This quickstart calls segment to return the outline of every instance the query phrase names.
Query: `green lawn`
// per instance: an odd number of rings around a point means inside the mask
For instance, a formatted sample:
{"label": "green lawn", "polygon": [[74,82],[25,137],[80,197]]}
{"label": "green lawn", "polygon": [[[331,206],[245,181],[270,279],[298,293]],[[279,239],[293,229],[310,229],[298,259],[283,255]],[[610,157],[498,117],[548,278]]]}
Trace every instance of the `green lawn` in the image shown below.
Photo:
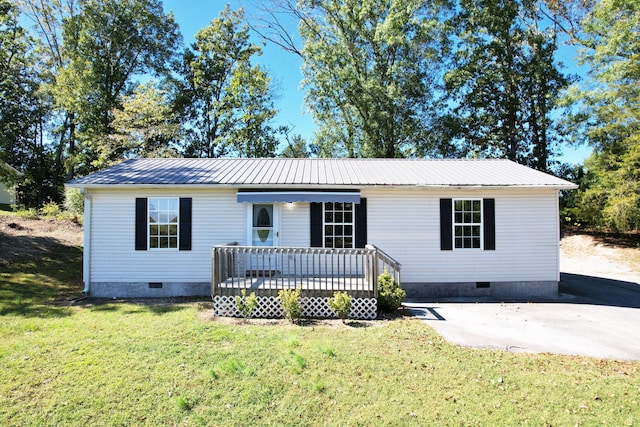
{"label": "green lawn", "polygon": [[204,319],[209,303],[158,305],[112,302],[69,306],[59,301],[79,291],[80,249],[61,247],[56,256],[21,261],[0,267],[0,425],[82,425],[276,426],[469,425],[640,425],[640,364],[564,356],[515,354],[498,351],[468,349],[449,345],[427,326],[416,320],[399,319],[374,325],[355,323],[349,326],[309,323],[303,326],[279,325],[240,325]]}

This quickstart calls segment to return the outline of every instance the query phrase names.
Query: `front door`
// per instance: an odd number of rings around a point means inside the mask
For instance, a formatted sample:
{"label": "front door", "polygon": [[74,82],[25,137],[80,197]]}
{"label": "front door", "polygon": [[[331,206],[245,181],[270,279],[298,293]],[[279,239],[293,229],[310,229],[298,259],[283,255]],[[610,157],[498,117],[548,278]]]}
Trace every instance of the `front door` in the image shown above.
{"label": "front door", "polygon": [[270,276],[278,271],[278,264],[276,255],[266,248],[271,247],[278,246],[280,241],[279,237],[280,205],[273,203],[256,203],[247,205],[247,245],[254,247],[265,247],[265,250],[252,249],[250,254],[246,259],[247,264],[246,268],[247,274],[253,277],[262,276]]}
{"label": "front door", "polygon": [[273,204],[261,203],[259,204],[248,204],[248,234],[248,246],[279,246],[279,204]]}

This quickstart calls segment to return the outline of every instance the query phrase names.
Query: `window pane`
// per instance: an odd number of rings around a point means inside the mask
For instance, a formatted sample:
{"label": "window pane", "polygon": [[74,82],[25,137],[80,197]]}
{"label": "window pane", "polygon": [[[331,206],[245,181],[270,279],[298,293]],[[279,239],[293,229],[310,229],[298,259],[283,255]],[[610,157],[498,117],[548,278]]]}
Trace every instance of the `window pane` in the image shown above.
{"label": "window pane", "polygon": [[325,212],[325,222],[333,222],[333,212]]}
{"label": "window pane", "polygon": [[337,211],[339,210],[343,210],[343,203],[341,202],[337,202],[339,203],[335,203],[335,210]]}
{"label": "window pane", "polygon": [[327,248],[332,248],[333,246],[333,241],[332,237],[325,237],[325,242],[324,247]]}
{"label": "window pane", "polygon": [[352,236],[353,234],[353,226],[349,225],[345,225],[344,228],[344,235],[347,236]]}
{"label": "window pane", "polygon": [[472,229],[472,236],[477,237],[481,236],[480,235],[480,227],[478,226],[473,226]]}
{"label": "window pane", "polygon": [[325,209],[328,210],[333,210],[334,206],[335,205],[331,202],[326,202],[325,205]]}
{"label": "window pane", "polygon": [[458,238],[455,238],[455,246],[456,248],[460,248],[464,247],[462,245],[463,240],[464,239],[456,237]]}
{"label": "window pane", "polygon": [[471,223],[472,221],[471,222],[472,217],[471,213],[465,211],[463,221],[465,223]]}
{"label": "window pane", "polygon": [[472,240],[473,248],[480,248],[480,239],[478,238],[473,238]]}
{"label": "window pane", "polygon": [[167,225],[161,225],[159,228],[159,234],[162,236],[167,236],[168,234],[169,226]]}
{"label": "window pane", "polygon": [[335,222],[338,223],[342,223],[343,221],[343,213],[341,212],[336,212],[335,215]]}
{"label": "window pane", "polygon": [[456,211],[461,211],[463,207],[463,204],[461,200],[456,200],[454,204],[454,207]]}
{"label": "window pane", "polygon": [[352,212],[345,212],[344,215],[344,222],[348,223],[352,223],[353,221],[353,216]]}
{"label": "window pane", "polygon": [[172,236],[177,236],[177,225],[170,225],[169,228],[169,235]]}
{"label": "window pane", "polygon": [[459,226],[456,226],[455,229],[455,236],[457,237],[461,237],[463,234],[463,227]]}
{"label": "window pane", "polygon": [[347,211],[352,211],[353,207],[353,203],[345,203],[344,206],[344,210]]}
{"label": "window pane", "polygon": [[476,223],[480,223],[481,221],[481,216],[480,212],[474,212],[473,215],[473,222]]}
{"label": "window pane", "polygon": [[463,219],[462,213],[460,213],[456,212],[455,217],[455,222],[458,223],[462,223],[462,217]]}
{"label": "window pane", "polygon": [[333,226],[329,225],[326,225],[325,228],[325,236],[333,236],[334,234],[333,230]]}
{"label": "window pane", "polygon": [[353,241],[352,237],[345,237],[344,240],[344,247],[351,248],[353,247]]}
{"label": "window pane", "polygon": [[481,208],[480,207],[480,201],[478,200],[474,200],[473,203],[473,210],[479,212]]}
{"label": "window pane", "polygon": [[177,237],[171,237],[169,240],[169,247],[172,248],[177,248]]}
{"label": "window pane", "polygon": [[343,226],[339,225],[338,225],[336,226],[335,227],[335,235],[338,236],[343,236],[344,234],[343,230]]}
{"label": "window pane", "polygon": [[335,240],[335,247],[338,248],[344,248],[344,239],[341,237],[336,237]]}
{"label": "window pane", "polygon": [[166,237],[160,237],[160,243],[159,247],[162,248],[168,248],[168,238]]}
{"label": "window pane", "polygon": [[150,248],[158,248],[158,238],[156,237],[151,237],[150,242]]}

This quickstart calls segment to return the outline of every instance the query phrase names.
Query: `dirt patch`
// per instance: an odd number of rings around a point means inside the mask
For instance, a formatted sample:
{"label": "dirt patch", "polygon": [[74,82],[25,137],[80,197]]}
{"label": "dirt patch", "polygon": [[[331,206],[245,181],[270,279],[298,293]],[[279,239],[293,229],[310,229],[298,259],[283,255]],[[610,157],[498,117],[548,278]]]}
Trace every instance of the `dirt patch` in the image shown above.
{"label": "dirt patch", "polygon": [[83,243],[83,226],[71,221],[63,221],[52,219],[31,219],[23,218],[13,215],[0,215],[0,266],[9,264],[20,258],[39,256],[43,254],[53,254],[62,246],[70,246],[81,247]]}
{"label": "dirt patch", "polygon": [[567,234],[560,241],[560,268],[562,272],[640,283],[640,250],[635,245],[633,237],[628,237],[622,240],[610,237],[585,234]]}

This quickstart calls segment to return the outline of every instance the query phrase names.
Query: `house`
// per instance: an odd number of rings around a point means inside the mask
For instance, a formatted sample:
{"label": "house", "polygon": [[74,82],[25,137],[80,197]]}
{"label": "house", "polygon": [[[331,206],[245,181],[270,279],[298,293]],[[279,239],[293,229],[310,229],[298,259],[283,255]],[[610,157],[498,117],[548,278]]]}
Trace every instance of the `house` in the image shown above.
{"label": "house", "polygon": [[202,295],[232,297],[245,288],[273,298],[280,287],[300,287],[322,298],[338,288],[370,300],[376,296],[376,278],[383,268],[390,269],[411,297],[473,296],[496,296],[508,298],[531,298],[557,295],[559,276],[559,190],[576,188],[575,184],[506,160],[318,159],[132,159],[66,184],[81,189],[85,198],[85,232],[84,273],[85,292],[98,297],[138,297]]}
{"label": "house", "polygon": [[[16,204],[15,191],[15,186],[8,184],[0,180],[0,209],[9,209],[11,206]],[[5,162],[0,160],[0,168],[3,169],[0,173],[0,175],[4,174],[8,174],[12,176],[17,177],[22,175],[19,171],[9,165]]]}

